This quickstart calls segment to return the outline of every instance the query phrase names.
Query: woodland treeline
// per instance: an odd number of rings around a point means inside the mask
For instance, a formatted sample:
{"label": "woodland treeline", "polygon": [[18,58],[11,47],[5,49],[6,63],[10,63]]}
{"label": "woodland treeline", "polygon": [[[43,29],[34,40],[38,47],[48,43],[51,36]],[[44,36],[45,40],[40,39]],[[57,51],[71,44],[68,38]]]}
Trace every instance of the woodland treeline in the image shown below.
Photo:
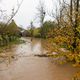
{"label": "woodland treeline", "polygon": [[[57,0],[57,4],[55,9],[55,13],[53,10],[50,12],[46,11],[45,8],[44,3],[40,3],[40,5],[39,5],[37,10],[38,12],[38,16],[40,21],[41,27],[39,28],[34,28],[34,27],[26,31],[28,35],[26,36],[30,36],[30,32],[32,31],[33,33],[33,37],[38,37],[45,38],[49,40],[50,38],[50,41],[48,45],[49,45],[51,41],[53,43],[51,44],[56,43],[58,46],[59,44],[59,47],[65,48],[70,51],[66,54],[65,55],[62,51],[61,54],[61,55],[66,57],[69,61],[73,61],[75,64],[75,65],[79,66],[80,62],[80,0]],[[50,21],[45,21],[45,16],[48,15],[52,17],[53,17],[54,20],[53,21],[49,20]],[[59,52],[58,48],[57,50],[55,50],[57,52]],[[51,48],[53,52],[54,50],[54,49],[52,48]],[[51,46],[53,47],[55,46]]]}

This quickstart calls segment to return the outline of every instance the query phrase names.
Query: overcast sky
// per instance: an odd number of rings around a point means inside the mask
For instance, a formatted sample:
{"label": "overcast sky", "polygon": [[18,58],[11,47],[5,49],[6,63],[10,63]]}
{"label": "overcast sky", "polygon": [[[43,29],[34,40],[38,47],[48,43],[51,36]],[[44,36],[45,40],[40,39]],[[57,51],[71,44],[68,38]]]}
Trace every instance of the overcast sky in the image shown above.
{"label": "overcast sky", "polygon": [[[37,15],[36,16],[37,12],[37,9],[35,8],[37,8],[39,4],[39,0],[24,0],[20,8],[20,9],[14,18],[14,19],[18,25],[22,25],[24,27],[22,28],[27,28],[28,25],[29,27],[30,22],[35,19]],[[15,10],[17,7],[17,0],[1,0],[0,7],[1,8],[5,10],[7,10],[7,14],[10,15],[11,15],[11,11],[14,6]],[[55,1],[57,0],[53,0],[53,6],[52,4],[52,0],[42,0],[45,4],[47,10],[50,10],[54,5],[55,7]],[[38,20],[37,18],[34,22],[34,25],[37,26],[39,25]],[[47,16],[46,19],[50,19],[51,18]],[[21,2],[21,0],[18,1]]]}

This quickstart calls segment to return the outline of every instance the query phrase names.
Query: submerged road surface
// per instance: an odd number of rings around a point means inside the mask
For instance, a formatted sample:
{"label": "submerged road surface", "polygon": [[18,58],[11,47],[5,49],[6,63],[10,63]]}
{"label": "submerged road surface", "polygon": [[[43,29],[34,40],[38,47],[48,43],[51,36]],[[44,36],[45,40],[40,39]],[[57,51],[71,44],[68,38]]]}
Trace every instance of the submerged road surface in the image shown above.
{"label": "submerged road surface", "polygon": [[5,53],[12,53],[18,55],[16,60],[14,60],[8,64],[4,63],[0,63],[0,80],[71,80],[76,71],[78,71],[78,69],[74,68],[69,64],[59,65],[60,64],[55,64],[51,58],[43,57],[36,57],[33,55],[37,54],[41,54],[46,52],[46,50],[42,47],[46,45],[42,44],[44,43],[43,41],[39,39],[34,39],[31,43],[29,38],[25,38],[23,39],[27,42],[22,44],[17,45],[11,49],[9,50],[11,51]]}

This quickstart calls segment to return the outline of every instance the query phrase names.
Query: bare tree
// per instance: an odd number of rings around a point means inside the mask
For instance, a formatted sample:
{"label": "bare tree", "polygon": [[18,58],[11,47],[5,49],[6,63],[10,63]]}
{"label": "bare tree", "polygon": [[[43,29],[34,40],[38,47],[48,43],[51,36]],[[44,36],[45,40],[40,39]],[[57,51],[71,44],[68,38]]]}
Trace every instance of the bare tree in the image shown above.
{"label": "bare tree", "polygon": [[[53,8],[51,13],[49,12],[48,12],[50,16],[54,18],[56,20],[58,28],[59,27],[63,24],[59,24],[62,22],[62,19],[64,15],[64,11],[66,8],[65,4],[65,0],[56,0],[57,3],[55,7],[54,5],[55,9]],[[52,1],[53,1],[54,0],[52,0]],[[55,11],[54,12],[54,10],[55,10]]]}
{"label": "bare tree", "polygon": [[[14,9],[13,7],[12,12],[13,10],[11,18],[8,20],[6,24],[8,24],[14,17],[18,12],[22,4],[23,0],[22,0],[20,4],[18,3],[17,7],[18,5],[18,7],[16,11],[14,13]],[[18,1],[17,0],[17,2],[18,2]]]}
{"label": "bare tree", "polygon": [[72,23],[72,15],[73,7],[72,0],[70,0],[70,15],[71,25]]}
{"label": "bare tree", "polygon": [[[18,12],[23,2],[23,0],[21,2],[16,5],[18,6],[15,12],[14,8],[13,7],[12,12],[11,16],[3,27],[2,34],[3,35],[5,28],[15,16]],[[17,0],[17,2],[18,2],[18,1]]]}
{"label": "bare tree", "polygon": [[33,27],[33,22],[32,20],[30,24],[31,28],[31,42],[33,39],[33,31],[34,25]]}
{"label": "bare tree", "polygon": [[39,1],[39,5],[37,9],[38,10],[38,14],[37,14],[39,18],[40,22],[41,30],[41,37],[43,34],[42,29],[45,17],[46,13],[44,3],[41,1]]}
{"label": "bare tree", "polygon": [[80,38],[78,34],[80,33],[77,31],[77,27],[79,26],[79,21],[78,23],[79,19],[78,16],[79,18],[79,2],[80,0],[76,0],[75,2],[74,0],[74,5],[75,17],[75,21],[73,26],[74,30],[74,41],[72,45],[73,45],[73,50],[74,52],[78,45],[77,39]]}

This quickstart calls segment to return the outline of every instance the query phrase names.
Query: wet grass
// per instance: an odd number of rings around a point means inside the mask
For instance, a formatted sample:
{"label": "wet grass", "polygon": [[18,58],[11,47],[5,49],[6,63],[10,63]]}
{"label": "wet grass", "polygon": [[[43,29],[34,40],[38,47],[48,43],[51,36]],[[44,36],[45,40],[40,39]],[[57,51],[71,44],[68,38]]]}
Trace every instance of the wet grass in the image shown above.
{"label": "wet grass", "polygon": [[25,43],[25,41],[20,39],[20,38],[17,39],[10,42],[6,45],[2,46],[0,46],[0,53],[2,53],[6,51],[12,49],[10,48],[14,47],[14,45]]}
{"label": "wet grass", "polygon": [[10,53],[7,54],[6,52],[9,52],[12,48],[16,47],[14,46],[20,44],[25,43],[25,41],[18,38],[19,39],[14,40],[10,42],[9,43],[9,44],[2,46],[0,46],[0,63],[2,63],[6,61],[8,61],[9,64],[13,59],[15,59],[16,56],[14,55],[16,54]]}

